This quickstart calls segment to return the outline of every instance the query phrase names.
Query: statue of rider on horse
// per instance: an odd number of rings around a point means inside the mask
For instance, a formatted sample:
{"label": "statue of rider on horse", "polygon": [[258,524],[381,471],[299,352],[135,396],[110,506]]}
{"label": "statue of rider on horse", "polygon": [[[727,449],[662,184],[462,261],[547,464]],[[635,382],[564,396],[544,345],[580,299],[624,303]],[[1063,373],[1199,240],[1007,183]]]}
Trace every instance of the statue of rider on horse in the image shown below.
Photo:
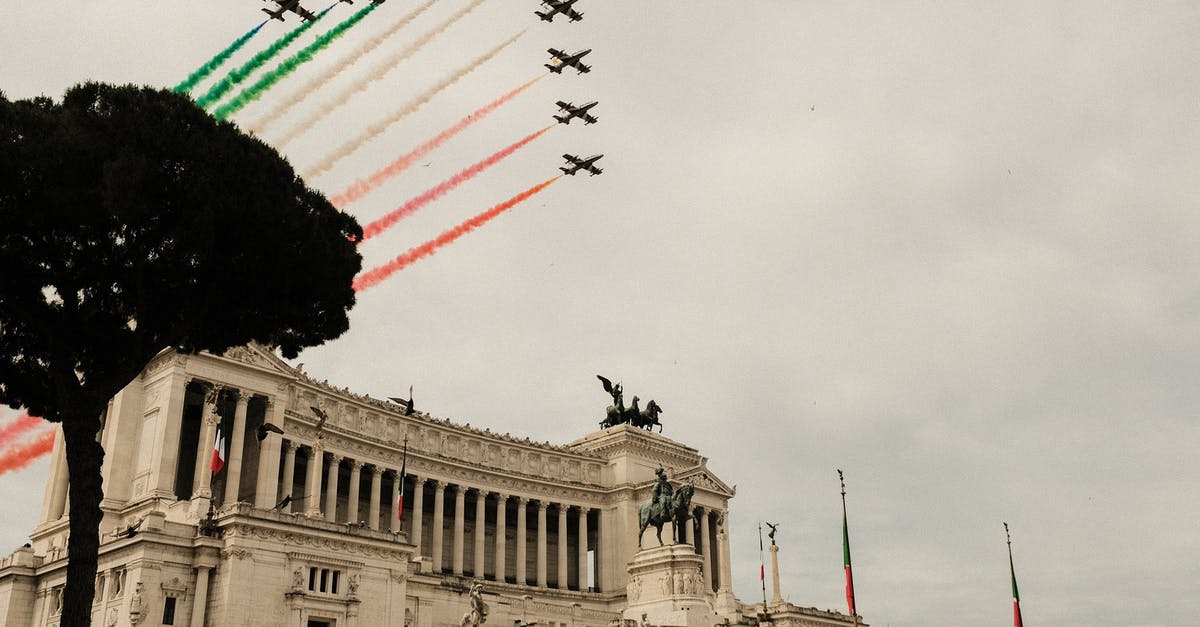
{"label": "statue of rider on horse", "polygon": [[685,542],[686,525],[691,524],[690,502],[694,492],[694,485],[690,482],[675,488],[667,479],[665,470],[660,466],[655,472],[657,479],[651,493],[651,502],[640,507],[639,514],[639,524],[638,547],[642,547],[642,536],[646,528],[651,525],[656,526],[656,533],[660,546],[664,544],[661,536],[662,526],[668,522],[672,523],[673,535],[672,542],[676,544]]}

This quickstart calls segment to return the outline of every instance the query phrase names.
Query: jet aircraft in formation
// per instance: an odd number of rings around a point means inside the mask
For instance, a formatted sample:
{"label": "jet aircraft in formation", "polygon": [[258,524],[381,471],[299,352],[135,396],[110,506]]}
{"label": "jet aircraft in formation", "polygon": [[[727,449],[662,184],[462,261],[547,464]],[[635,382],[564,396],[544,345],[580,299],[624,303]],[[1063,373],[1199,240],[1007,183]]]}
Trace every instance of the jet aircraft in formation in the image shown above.
{"label": "jet aircraft in formation", "polygon": [[583,14],[575,11],[572,7],[578,0],[543,0],[542,5],[547,7],[547,12],[534,11],[542,21],[552,22],[554,17],[559,14],[565,15],[572,22],[582,20]]}
{"label": "jet aircraft in formation", "polygon": [[553,115],[554,119],[563,124],[569,124],[570,120],[575,118],[579,118],[583,120],[585,124],[593,124],[599,120],[586,112],[595,106],[599,103],[595,101],[576,107],[570,102],[557,101],[557,104],[564,113],[563,115]]}
{"label": "jet aircraft in formation", "polygon": [[582,63],[581,59],[592,51],[590,49],[584,50],[573,54],[569,54],[552,48],[547,50],[554,58],[554,63],[543,64],[552,72],[561,74],[565,67],[574,67],[579,74],[585,73],[590,71],[590,67]]}
{"label": "jet aircraft in formation", "polygon": [[277,20],[284,21],[283,15],[288,11],[295,13],[300,17],[302,21],[309,21],[317,19],[315,15],[300,5],[300,0],[273,0],[279,7],[275,12],[267,8],[260,9],[272,18]]}
{"label": "jet aircraft in formation", "polygon": [[561,171],[568,175],[573,175],[581,169],[587,171],[593,176],[601,173],[603,171],[594,165],[603,155],[601,154],[596,155],[582,159],[576,156],[564,153],[563,158],[570,164],[566,167],[560,167]]}

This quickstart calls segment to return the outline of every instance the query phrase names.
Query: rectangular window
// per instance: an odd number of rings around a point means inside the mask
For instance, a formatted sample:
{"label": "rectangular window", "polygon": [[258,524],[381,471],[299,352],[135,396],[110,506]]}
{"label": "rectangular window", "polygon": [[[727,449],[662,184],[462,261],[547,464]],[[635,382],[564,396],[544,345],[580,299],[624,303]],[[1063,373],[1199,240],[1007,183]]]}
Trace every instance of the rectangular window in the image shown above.
{"label": "rectangular window", "polygon": [[340,571],[334,570],[332,573],[332,577],[330,593],[336,595],[338,592],[338,587]]}
{"label": "rectangular window", "polygon": [[176,606],[176,597],[166,597],[164,601],[162,623],[164,625],[173,625],[174,623],[175,610]]}
{"label": "rectangular window", "polygon": [[316,585],[318,568],[311,566],[309,576],[309,582],[308,587],[309,591],[316,591]]}
{"label": "rectangular window", "polygon": [[319,592],[327,592],[327,587],[329,575],[329,569],[321,569],[320,577]]}

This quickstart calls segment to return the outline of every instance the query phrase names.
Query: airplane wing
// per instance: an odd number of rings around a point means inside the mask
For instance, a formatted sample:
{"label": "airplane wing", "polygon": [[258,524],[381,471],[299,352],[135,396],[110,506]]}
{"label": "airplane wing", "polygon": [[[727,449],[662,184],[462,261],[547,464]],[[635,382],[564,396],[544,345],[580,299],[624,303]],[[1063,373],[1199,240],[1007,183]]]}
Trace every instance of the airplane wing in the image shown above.
{"label": "airplane wing", "polygon": [[575,66],[579,74],[590,72],[590,66],[584,65],[581,63],[576,62]]}
{"label": "airplane wing", "polygon": [[312,21],[317,19],[316,15],[309,11],[297,5],[296,9],[294,9],[297,14],[300,15],[301,19],[307,21]]}
{"label": "airplane wing", "polygon": [[561,61],[565,60],[567,56],[564,52],[551,48],[546,51]]}
{"label": "airplane wing", "polygon": [[570,109],[573,106],[572,103],[568,103],[560,100],[555,103],[561,109],[565,111]]}
{"label": "airplane wing", "polygon": [[572,22],[582,20],[583,14],[575,11],[574,9],[567,9],[564,13]]}
{"label": "airplane wing", "polygon": [[583,117],[585,124],[592,124],[597,122],[599,119],[589,114],[585,114],[581,117]]}

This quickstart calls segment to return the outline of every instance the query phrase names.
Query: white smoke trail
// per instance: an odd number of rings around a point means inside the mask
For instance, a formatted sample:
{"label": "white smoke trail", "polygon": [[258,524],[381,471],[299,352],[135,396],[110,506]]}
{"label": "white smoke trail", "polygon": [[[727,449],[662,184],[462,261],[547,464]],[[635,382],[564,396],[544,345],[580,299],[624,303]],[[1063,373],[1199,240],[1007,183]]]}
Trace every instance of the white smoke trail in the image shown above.
{"label": "white smoke trail", "polygon": [[295,125],[281,137],[271,144],[282,147],[310,128],[317,122],[343,105],[353,96],[364,91],[373,83],[379,80],[397,65],[413,55],[432,40],[485,1],[486,0],[474,0],[405,48],[383,59],[354,83],[345,88],[331,99],[327,100],[320,108]]}
{"label": "white smoke trail", "polygon": [[441,91],[448,87],[496,55],[523,35],[527,31],[523,30],[457,71],[384,118],[371,125],[357,136],[344,143],[319,162],[302,173],[302,178],[308,179],[325,173],[338,161],[350,154],[367,142],[380,134],[393,124],[420,108]]}
{"label": "white smoke trail", "polygon": [[335,63],[328,69],[312,79],[275,106],[263,117],[246,127],[260,136],[266,127],[288,112],[288,110],[334,78],[348,67],[367,54],[373,51],[385,41],[433,5],[437,0],[428,1],[402,17],[386,29],[373,37]]}

